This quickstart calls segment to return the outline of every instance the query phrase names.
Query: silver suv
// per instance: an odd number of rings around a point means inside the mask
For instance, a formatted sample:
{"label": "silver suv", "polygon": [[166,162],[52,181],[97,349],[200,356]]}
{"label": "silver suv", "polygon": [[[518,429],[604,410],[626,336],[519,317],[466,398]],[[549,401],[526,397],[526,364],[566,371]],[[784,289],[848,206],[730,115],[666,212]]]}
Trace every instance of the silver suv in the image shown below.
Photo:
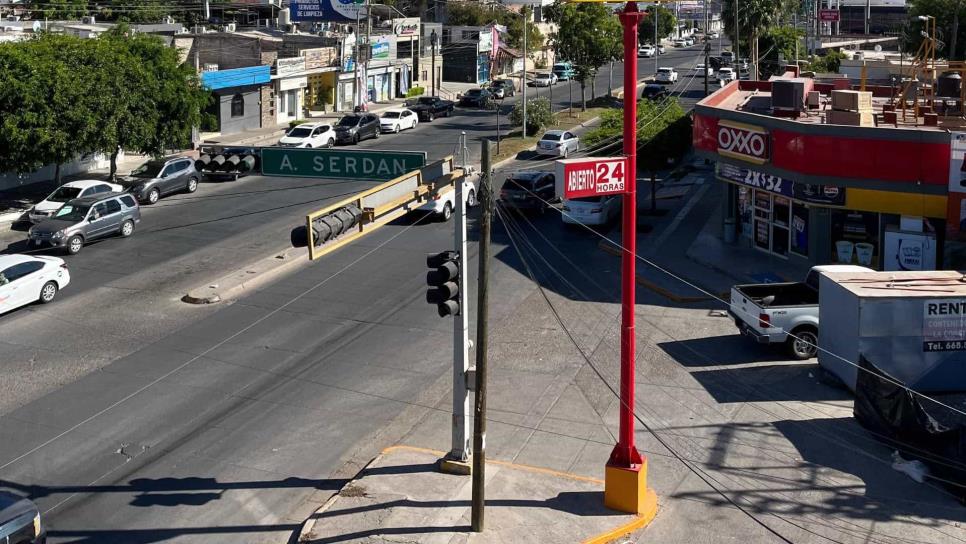
{"label": "silver suv", "polygon": [[131,174],[118,182],[141,202],[155,204],[162,196],[181,191],[192,193],[197,190],[201,174],[197,171],[191,158],[183,156],[178,156],[165,159],[149,160],[131,172]]}
{"label": "silver suv", "polygon": [[140,222],[141,217],[139,205],[132,195],[125,193],[108,193],[71,200],[66,203],[49,218],[29,229],[28,238],[31,245],[41,246],[46,244],[63,249],[70,255],[77,254],[88,241],[118,234],[123,237],[131,236],[134,232],[136,224]]}

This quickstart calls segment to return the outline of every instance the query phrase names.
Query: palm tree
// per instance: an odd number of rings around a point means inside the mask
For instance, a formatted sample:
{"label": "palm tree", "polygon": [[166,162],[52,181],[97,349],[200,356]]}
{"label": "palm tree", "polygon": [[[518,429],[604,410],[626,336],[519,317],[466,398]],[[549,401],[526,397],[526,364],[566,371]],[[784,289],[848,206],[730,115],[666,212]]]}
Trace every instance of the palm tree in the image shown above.
{"label": "palm tree", "polygon": [[[770,27],[776,23],[785,3],[781,0],[726,0],[722,9],[726,30],[733,42],[737,43],[739,33],[748,36],[747,42],[750,48],[751,70],[751,79],[758,80],[758,65],[759,61],[758,38]],[[735,11],[735,2],[739,3]]]}

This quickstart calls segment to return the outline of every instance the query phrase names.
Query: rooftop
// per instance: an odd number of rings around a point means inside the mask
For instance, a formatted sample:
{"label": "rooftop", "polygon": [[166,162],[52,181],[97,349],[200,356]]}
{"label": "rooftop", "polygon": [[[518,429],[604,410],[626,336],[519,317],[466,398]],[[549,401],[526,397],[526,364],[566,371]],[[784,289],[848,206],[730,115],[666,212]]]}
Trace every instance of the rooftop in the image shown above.
{"label": "rooftop", "polygon": [[904,271],[856,273],[850,272],[840,272],[826,273],[827,277],[857,296],[862,297],[891,298],[896,297],[920,297],[924,298],[947,297],[966,297],[966,275],[956,271],[942,270],[944,271]]}

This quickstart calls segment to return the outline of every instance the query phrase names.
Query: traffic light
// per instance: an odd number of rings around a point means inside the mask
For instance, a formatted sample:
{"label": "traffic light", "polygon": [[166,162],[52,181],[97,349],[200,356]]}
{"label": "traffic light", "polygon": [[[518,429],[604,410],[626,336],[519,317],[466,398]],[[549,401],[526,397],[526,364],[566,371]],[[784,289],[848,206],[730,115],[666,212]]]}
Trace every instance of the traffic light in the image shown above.
{"label": "traffic light", "polygon": [[426,298],[428,303],[437,305],[440,317],[459,315],[460,309],[459,295],[460,289],[460,278],[459,257],[457,251],[445,251],[437,254],[428,254],[426,261],[430,270],[427,274],[427,284],[430,288],[427,292]]}

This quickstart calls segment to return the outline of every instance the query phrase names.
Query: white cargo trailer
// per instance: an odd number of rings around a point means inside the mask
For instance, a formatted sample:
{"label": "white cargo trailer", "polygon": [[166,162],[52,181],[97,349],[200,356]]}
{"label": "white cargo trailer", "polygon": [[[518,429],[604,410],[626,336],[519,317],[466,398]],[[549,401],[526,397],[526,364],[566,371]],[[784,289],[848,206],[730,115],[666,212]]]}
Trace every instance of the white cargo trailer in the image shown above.
{"label": "white cargo trailer", "polygon": [[821,324],[818,357],[819,365],[837,377],[854,392],[860,355],[910,388],[922,392],[951,392],[966,391],[966,275],[955,271],[896,271],[856,273],[847,272],[823,274],[820,280],[819,316]]}

